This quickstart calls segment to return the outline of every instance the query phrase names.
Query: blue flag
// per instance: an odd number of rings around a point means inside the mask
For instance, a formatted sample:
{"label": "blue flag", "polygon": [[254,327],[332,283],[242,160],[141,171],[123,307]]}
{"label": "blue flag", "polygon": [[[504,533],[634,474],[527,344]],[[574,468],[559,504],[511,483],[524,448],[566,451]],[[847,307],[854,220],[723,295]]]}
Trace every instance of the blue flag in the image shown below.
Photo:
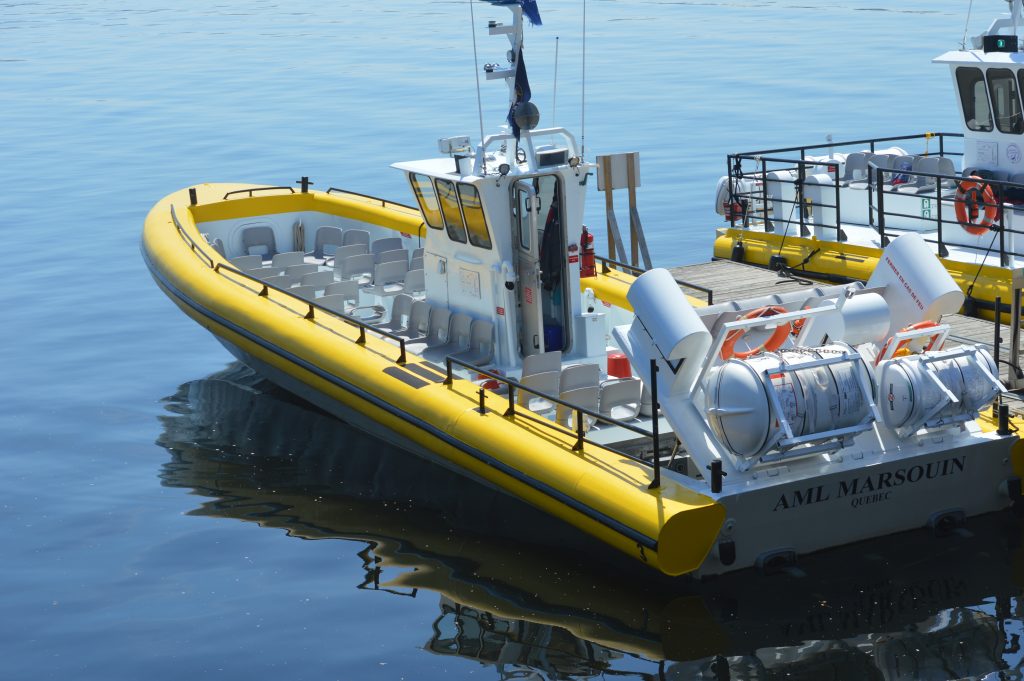
{"label": "blue flag", "polygon": [[531,92],[528,80],[525,64],[523,58],[522,48],[520,48],[518,57],[514,83],[515,93],[515,99],[508,113],[507,120],[512,129],[515,138],[519,140],[521,135],[521,131],[515,120],[515,109],[521,103],[528,102],[531,97]]}
{"label": "blue flag", "polygon": [[519,0],[519,2],[522,7],[523,13],[530,21],[531,25],[538,26],[542,25],[542,22],[536,0]]}

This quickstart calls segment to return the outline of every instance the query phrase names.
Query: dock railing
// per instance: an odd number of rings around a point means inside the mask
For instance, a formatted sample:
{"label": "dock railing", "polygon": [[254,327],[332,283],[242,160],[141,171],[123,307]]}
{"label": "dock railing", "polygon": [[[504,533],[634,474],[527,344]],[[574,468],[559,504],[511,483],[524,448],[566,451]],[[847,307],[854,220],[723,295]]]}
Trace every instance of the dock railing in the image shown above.
{"label": "dock railing", "polygon": [[[1024,184],[996,176],[984,170],[969,169],[961,175],[882,166],[870,159],[863,176],[851,177],[842,158],[836,158],[836,153],[874,153],[896,142],[924,144],[913,156],[947,158],[963,157],[962,152],[953,149],[953,141],[962,144],[962,133],[924,133],[915,135],[866,139],[732,154],[727,157],[728,194],[722,209],[731,227],[742,228],[758,225],[768,232],[824,238],[841,242],[848,240],[842,227],[860,225],[876,228],[884,246],[892,236],[911,231],[936,233],[926,238],[940,257],[948,257],[950,246],[979,254],[997,256],[1001,265],[1006,267],[1017,257],[1024,257],[1024,240],[1015,237],[1024,233]],[[843,190],[857,181],[865,188],[866,207],[843,202]],[[979,245],[949,232],[950,228],[976,230],[991,236]],[[1020,225],[1011,218],[1021,208]],[[908,197],[913,200],[915,211],[910,213]],[[957,212],[968,217],[964,223]],[[811,155],[826,150],[828,155]]]}

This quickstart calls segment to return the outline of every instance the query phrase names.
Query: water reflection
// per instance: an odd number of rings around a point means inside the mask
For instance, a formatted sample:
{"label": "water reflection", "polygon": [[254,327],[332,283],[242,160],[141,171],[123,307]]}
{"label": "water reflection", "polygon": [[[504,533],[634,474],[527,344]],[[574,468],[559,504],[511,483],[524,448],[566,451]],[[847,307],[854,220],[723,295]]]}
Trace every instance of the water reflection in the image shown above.
{"label": "water reflection", "polygon": [[248,369],[235,364],[227,370],[181,387],[168,401],[161,444],[173,454],[161,473],[166,485],[191,489],[208,499],[191,513],[251,521],[303,538],[356,540],[353,565],[362,575],[354,587],[382,591],[395,598],[439,598],[437,618],[423,624],[426,652],[470,658],[491,667],[498,679],[625,677],[677,679],[1021,679],[1020,636],[1024,614],[1019,597],[1024,556],[1020,549],[1021,525],[1008,513],[971,520],[968,531],[938,539],[925,532],[907,533],[805,558],[797,571],[767,577],[748,571],[701,582],[661,577],[527,506],[366,435],[259,380]]}

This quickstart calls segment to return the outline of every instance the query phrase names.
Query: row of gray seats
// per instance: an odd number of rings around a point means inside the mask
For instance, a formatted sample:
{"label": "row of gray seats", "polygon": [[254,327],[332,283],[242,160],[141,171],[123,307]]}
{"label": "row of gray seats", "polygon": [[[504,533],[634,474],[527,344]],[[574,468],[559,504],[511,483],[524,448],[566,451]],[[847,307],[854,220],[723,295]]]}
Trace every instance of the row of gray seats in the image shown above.
{"label": "row of gray seats", "polygon": [[[355,228],[343,229],[334,226],[326,225],[317,228],[314,238],[314,247],[312,251],[303,254],[322,260],[332,257],[338,249],[349,246],[361,246],[366,248],[360,252],[380,252],[400,249],[404,251],[404,240],[400,237],[388,237],[371,242],[369,230]],[[243,255],[259,255],[266,261],[279,254],[273,229],[268,225],[256,225],[242,229],[241,238]]]}
{"label": "row of gray seats", "polygon": [[[869,182],[868,173],[871,165],[883,169],[883,182],[900,192],[911,193],[935,192],[936,187],[936,178],[913,174],[920,173],[954,176],[956,171],[952,160],[946,157],[929,155],[925,156],[912,155],[878,154],[866,152],[854,152],[847,155],[843,174],[840,178],[841,185],[853,188],[867,189]],[[953,180],[942,180],[942,187],[953,187]]]}
{"label": "row of gray seats", "polygon": [[[538,413],[554,413],[554,419],[560,424],[573,427],[574,410],[547,400],[545,396],[557,396],[561,400],[617,420],[631,420],[640,414],[643,383],[637,378],[610,378],[602,382],[600,378],[600,367],[596,364],[576,364],[563,367],[561,350],[526,356],[519,382],[531,390],[520,390],[516,400],[519,405]],[[590,420],[585,418],[585,427],[591,426]]]}
{"label": "row of gray seats", "polygon": [[395,296],[389,321],[377,326],[405,339],[412,344],[406,347],[412,352],[437,360],[450,355],[467,363],[480,366],[488,363],[493,359],[494,345],[494,324],[489,320],[475,319],[464,313],[451,313],[450,309],[431,305],[423,300],[416,300],[408,294],[402,293]]}

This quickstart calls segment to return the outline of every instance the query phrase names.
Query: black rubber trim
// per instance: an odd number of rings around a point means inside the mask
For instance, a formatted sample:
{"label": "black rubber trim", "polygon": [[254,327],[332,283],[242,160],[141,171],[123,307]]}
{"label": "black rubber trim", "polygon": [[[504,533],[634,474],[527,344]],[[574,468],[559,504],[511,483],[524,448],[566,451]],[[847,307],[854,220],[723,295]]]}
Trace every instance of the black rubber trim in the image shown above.
{"label": "black rubber trim", "polygon": [[421,379],[397,366],[390,366],[383,369],[383,373],[399,380],[408,385],[414,389],[419,389],[429,385],[429,382]]}
{"label": "black rubber trim", "polygon": [[205,317],[303,369],[403,420],[441,441],[542,493],[648,549],[657,551],[657,541],[556,489],[475,448],[468,445],[433,425],[407,413],[363,389],[340,378],[273,344],[209,310],[187,297],[164,277],[154,266],[143,246],[142,255],[150,272],[162,287],[183,303]]}

